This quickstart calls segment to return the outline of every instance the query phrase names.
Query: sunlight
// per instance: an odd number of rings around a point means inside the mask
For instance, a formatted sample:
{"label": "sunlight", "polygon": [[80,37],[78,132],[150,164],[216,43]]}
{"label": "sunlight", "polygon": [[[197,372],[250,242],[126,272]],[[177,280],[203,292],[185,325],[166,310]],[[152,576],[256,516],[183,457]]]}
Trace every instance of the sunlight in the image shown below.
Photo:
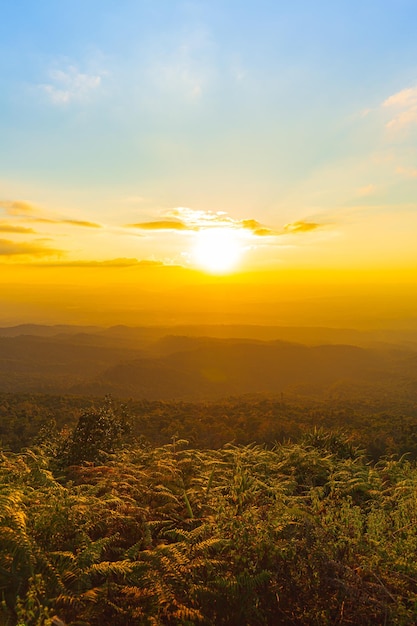
{"label": "sunlight", "polygon": [[203,270],[213,273],[226,273],[232,270],[238,265],[243,253],[243,248],[236,231],[231,228],[223,227],[221,228],[210,228],[200,231],[196,235],[192,256],[195,263]]}

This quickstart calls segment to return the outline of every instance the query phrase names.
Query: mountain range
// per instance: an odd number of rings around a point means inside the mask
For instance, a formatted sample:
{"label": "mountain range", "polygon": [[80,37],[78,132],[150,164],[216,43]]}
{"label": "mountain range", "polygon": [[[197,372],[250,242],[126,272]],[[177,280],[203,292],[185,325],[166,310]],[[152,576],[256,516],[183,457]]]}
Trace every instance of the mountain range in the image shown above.
{"label": "mountain range", "polygon": [[[410,389],[417,380],[417,343],[413,334],[370,333],[346,329],[206,326],[196,327],[113,327],[105,329],[96,327],[46,326],[27,325],[0,329],[0,391],[58,393],[92,396],[111,394],[119,398],[174,399],[203,400],[250,393],[281,393],[287,390],[305,386],[318,392],[340,382],[399,385],[407,384]],[[288,341],[288,336],[299,341]]]}

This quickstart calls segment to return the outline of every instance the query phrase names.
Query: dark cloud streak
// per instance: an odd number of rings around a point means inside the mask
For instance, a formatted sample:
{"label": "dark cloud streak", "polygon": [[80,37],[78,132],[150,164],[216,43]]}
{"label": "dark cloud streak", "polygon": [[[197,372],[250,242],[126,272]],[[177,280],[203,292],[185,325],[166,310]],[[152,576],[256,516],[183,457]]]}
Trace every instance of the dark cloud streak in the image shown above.
{"label": "dark cloud streak", "polygon": [[40,208],[27,202],[19,201],[5,201],[0,200],[0,206],[8,215],[20,218],[30,222],[54,224],[64,224],[81,227],[92,228],[101,228],[101,225],[90,221],[65,218],[54,218],[42,217],[42,212]]}
{"label": "dark cloud streak", "polygon": [[21,234],[36,234],[36,233],[33,229],[24,227],[18,225],[6,224],[0,224],[0,232],[6,233]]}
{"label": "dark cloud streak", "polygon": [[100,261],[88,260],[80,260],[39,263],[30,264],[39,267],[51,267],[74,268],[120,268],[139,267],[147,268],[170,267],[166,265],[161,261],[143,260],[139,260],[135,258],[118,258],[114,259]]}
{"label": "dark cloud streak", "polygon": [[309,232],[318,229],[324,225],[313,222],[308,222],[301,220],[291,223],[289,223],[284,226],[282,234],[295,234]]}
{"label": "dark cloud streak", "polygon": [[158,220],[159,221],[144,222],[133,224],[129,224],[125,226],[128,228],[133,228],[145,230],[196,230],[195,226],[191,227],[180,221]]}
{"label": "dark cloud streak", "polygon": [[60,256],[65,253],[61,250],[54,249],[39,243],[22,243],[0,238],[0,256],[8,257],[23,256],[41,257],[56,256]]}
{"label": "dark cloud streak", "polygon": [[277,234],[276,232],[269,228],[264,226],[256,220],[252,219],[247,219],[237,223],[242,227],[251,231],[254,235],[259,236],[273,236]]}

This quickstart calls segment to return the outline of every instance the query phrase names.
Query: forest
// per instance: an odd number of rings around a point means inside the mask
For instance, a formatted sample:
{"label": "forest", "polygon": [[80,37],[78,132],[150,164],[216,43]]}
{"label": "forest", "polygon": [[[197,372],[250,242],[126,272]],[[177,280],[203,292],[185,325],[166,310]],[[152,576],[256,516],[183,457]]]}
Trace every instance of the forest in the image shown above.
{"label": "forest", "polygon": [[[417,619],[417,535],[417,468],[411,455],[397,453],[408,441],[390,441],[391,418],[376,414],[367,434],[370,444],[373,430],[385,425],[382,437],[395,453],[370,456],[358,437],[363,415],[349,425],[346,414],[282,398],[240,398],[211,404],[175,402],[135,402],[125,405],[108,398],[97,401],[79,398],[24,397],[3,393],[2,412],[10,411],[9,431],[2,427],[11,444],[2,446],[0,472],[0,623],[10,626],[52,626],[61,622],[69,626],[192,625],[231,625],[414,624]],[[33,433],[20,442],[10,436],[22,419],[33,423]],[[182,437],[188,428],[193,441]],[[235,441],[224,442],[233,432]],[[332,416],[334,429],[327,428]],[[201,422],[200,431],[191,427]]]}
{"label": "forest", "polygon": [[[410,625],[417,623],[417,461],[416,346],[412,336],[379,336],[326,329],[302,330],[304,344],[287,342],[300,332],[251,328],[248,339],[239,339],[240,328],[210,330],[221,336],[178,335],[164,336],[165,329],[77,329],[41,327],[18,328],[0,331],[0,619],[3,626],[175,626]],[[338,340],[355,337],[359,345],[340,345]]]}
{"label": "forest", "polygon": [[[358,388],[341,383],[332,387],[326,397],[316,398],[299,393],[271,394],[249,394],[225,398],[221,400],[200,402],[179,400],[113,400],[114,407],[125,411],[130,415],[131,433],[136,439],[157,446],[169,443],[173,437],[187,439],[197,449],[218,448],[228,443],[243,445],[254,443],[271,447],[276,443],[299,440],[301,436],[315,427],[344,432],[358,442],[370,459],[377,462],[382,456],[407,454],[409,459],[417,459],[417,406],[413,399],[397,395],[385,386],[374,391],[367,386]],[[0,441],[4,450],[16,452],[36,444],[40,432],[68,432],[73,428],[84,411],[100,407],[105,399],[91,397],[26,393],[0,393]]]}

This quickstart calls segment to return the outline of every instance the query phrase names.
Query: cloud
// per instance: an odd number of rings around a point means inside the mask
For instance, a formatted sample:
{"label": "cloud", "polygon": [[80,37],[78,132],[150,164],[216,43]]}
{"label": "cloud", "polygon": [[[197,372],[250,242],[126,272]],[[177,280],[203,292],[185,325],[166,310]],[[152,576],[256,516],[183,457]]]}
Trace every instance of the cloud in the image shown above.
{"label": "cloud", "polygon": [[400,113],[386,124],[387,128],[396,129],[400,130],[405,128],[416,123],[417,123],[417,106]]}
{"label": "cloud", "polygon": [[3,223],[4,224],[0,224],[0,232],[12,233],[17,234],[35,234],[35,231],[33,229],[24,227],[17,225],[15,225]]}
{"label": "cloud", "polygon": [[170,46],[161,51],[159,55],[148,65],[148,73],[152,82],[158,90],[166,94],[172,99],[178,98],[190,102],[199,101],[210,85],[215,77],[214,65],[211,57],[212,43],[208,33],[199,28],[180,41],[174,46]]}
{"label": "cloud", "polygon": [[25,215],[29,215],[33,214],[36,210],[35,206],[29,203],[21,201],[0,201],[0,208],[2,208],[10,215],[16,216]]}
{"label": "cloud", "polygon": [[111,268],[144,267],[165,267],[164,263],[160,261],[146,260],[139,260],[135,258],[117,258],[115,259],[101,261],[85,260],[63,261],[42,263],[41,266],[52,267],[88,268]]}
{"label": "cloud", "polygon": [[86,221],[80,220],[64,219],[56,218],[57,219],[50,218],[34,217],[32,218],[28,218],[28,221],[40,223],[57,224],[66,224],[80,227],[95,228],[101,228],[101,225],[93,222]]}
{"label": "cloud", "polygon": [[128,224],[126,227],[130,228],[134,228],[146,230],[190,230],[191,228],[181,221],[161,220],[156,221],[144,222],[132,224]]}
{"label": "cloud", "polygon": [[405,176],[408,178],[417,178],[417,169],[415,168],[406,168],[399,166],[401,167],[397,167],[396,172]]}
{"label": "cloud", "polygon": [[66,105],[72,102],[83,102],[87,101],[92,93],[99,88],[101,84],[102,76],[97,74],[89,74],[80,72],[76,66],[70,65],[65,70],[59,69],[54,69],[49,72],[50,82],[38,86],[47,96],[50,101],[55,105],[59,106]]}
{"label": "cloud", "polygon": [[128,196],[124,198],[123,199],[122,201],[127,204],[140,204],[146,201],[146,198],[142,196]]}
{"label": "cloud", "polygon": [[237,223],[237,222],[223,211],[216,211],[218,212],[191,209],[187,207],[179,207],[170,210],[166,214],[167,217],[179,220],[186,224],[189,228],[194,227],[198,228],[213,225],[220,225],[225,226]]}
{"label": "cloud", "polygon": [[278,234],[270,228],[264,226],[256,220],[252,219],[245,219],[247,220],[242,220],[238,223],[241,227],[252,231],[253,234],[257,236],[272,236]]}
{"label": "cloud", "polygon": [[152,222],[148,223],[149,228],[159,228],[162,223],[164,228],[170,228],[180,230],[186,230],[197,231],[213,227],[231,228],[248,230],[257,236],[265,236],[277,234],[271,229],[263,225],[255,219],[236,220],[223,211],[212,212],[212,211],[196,210],[184,207],[178,207],[167,212],[168,221]]}
{"label": "cloud", "polygon": [[196,210],[184,207],[179,207],[170,210],[165,213],[167,219],[129,224],[125,227],[147,230],[155,230],[198,231],[205,230],[211,228],[227,228],[250,231],[252,235],[258,237],[277,236],[285,234],[292,234],[311,231],[321,227],[323,225],[314,222],[298,221],[286,225],[280,230],[273,229],[265,225],[254,219],[246,219],[238,220],[231,217],[224,211],[212,212],[213,211]]}
{"label": "cloud", "polygon": [[283,232],[280,234],[295,234],[313,231],[319,228],[324,225],[313,222],[307,222],[302,220],[291,223],[286,224],[283,228]]}
{"label": "cloud", "polygon": [[382,104],[383,107],[392,110],[397,111],[391,119],[386,124],[387,128],[395,130],[401,130],[412,125],[417,123],[417,86],[404,89],[394,94],[385,100]]}
{"label": "cloud", "polygon": [[96,223],[87,221],[81,220],[63,219],[65,220],[56,220],[55,223],[62,223],[71,225],[76,226],[90,228],[101,228],[101,225]]}
{"label": "cloud", "polygon": [[43,210],[38,207],[30,203],[19,201],[0,201],[0,208],[3,208],[7,214],[16,217],[25,218],[26,221],[32,222],[54,224],[66,224],[79,227],[94,228],[101,228],[101,225],[94,222],[83,220],[71,219],[64,217],[42,217]]}
{"label": "cloud", "polygon": [[391,96],[384,101],[383,106],[387,107],[394,106],[406,107],[413,106],[417,104],[417,85],[416,87],[404,89]]}
{"label": "cloud", "polygon": [[204,74],[200,74],[198,68],[194,68],[186,59],[178,59],[177,61],[171,62],[167,61],[166,63],[155,66],[155,74],[158,78],[160,87],[165,91],[178,92],[191,100],[199,99],[202,95],[206,80]]}
{"label": "cloud", "polygon": [[241,223],[233,219],[227,215],[227,213],[221,211],[217,212],[198,210],[183,207],[179,207],[165,212],[162,219],[153,221],[128,224],[127,227],[148,230],[182,230],[197,231],[210,226],[237,226]]}
{"label": "cloud", "polygon": [[39,257],[58,256],[62,255],[64,251],[50,248],[42,243],[18,243],[10,240],[0,239],[0,256],[6,257],[23,256]]}
{"label": "cloud", "polygon": [[357,189],[357,195],[362,196],[367,196],[372,195],[374,194],[376,190],[376,186],[373,184],[368,184],[368,185],[361,187]]}

